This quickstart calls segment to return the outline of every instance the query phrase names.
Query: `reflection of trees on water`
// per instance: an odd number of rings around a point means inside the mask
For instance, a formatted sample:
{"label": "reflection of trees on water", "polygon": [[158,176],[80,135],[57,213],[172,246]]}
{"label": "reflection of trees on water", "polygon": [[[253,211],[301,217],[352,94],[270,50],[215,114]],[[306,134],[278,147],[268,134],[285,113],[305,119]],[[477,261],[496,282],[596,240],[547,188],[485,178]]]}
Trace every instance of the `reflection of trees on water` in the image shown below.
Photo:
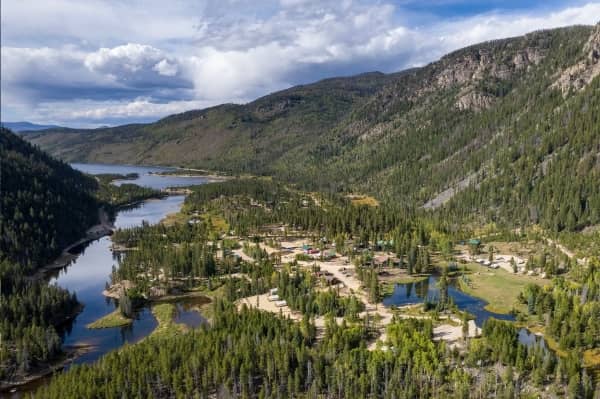
{"label": "reflection of trees on water", "polygon": [[406,298],[410,298],[412,293],[413,285],[413,283],[411,282],[405,285],[406,289]]}
{"label": "reflection of trees on water", "polygon": [[120,251],[116,251],[116,250],[111,252],[112,256],[112,259],[118,263],[120,263],[122,259],[123,255],[124,254]]}
{"label": "reflection of trees on water", "polygon": [[428,278],[416,283],[415,284],[415,291],[418,298],[423,299],[427,297],[429,293],[429,278]]}
{"label": "reflection of trees on water", "polygon": [[122,342],[128,342],[133,340],[134,336],[133,331],[134,331],[133,326],[136,323],[132,323],[125,326],[121,327],[120,331],[121,339]]}

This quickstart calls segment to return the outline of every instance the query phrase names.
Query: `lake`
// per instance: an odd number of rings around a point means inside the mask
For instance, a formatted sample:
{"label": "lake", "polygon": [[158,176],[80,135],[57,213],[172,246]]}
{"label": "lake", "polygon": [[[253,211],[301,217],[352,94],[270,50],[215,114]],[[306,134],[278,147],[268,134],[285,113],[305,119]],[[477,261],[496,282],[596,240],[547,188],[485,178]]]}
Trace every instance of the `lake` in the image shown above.
{"label": "lake", "polygon": [[175,170],[175,168],[148,166],[122,165],[94,164],[73,163],[71,166],[86,173],[95,175],[98,174],[107,174],[116,173],[125,175],[131,173],[136,173],[140,176],[134,180],[118,180],[114,182],[117,186],[123,183],[134,183],[139,185],[156,189],[161,189],[169,187],[180,187],[184,186],[204,184],[208,182],[206,178],[201,176],[188,177],[182,176],[165,176],[157,175],[156,173]]}

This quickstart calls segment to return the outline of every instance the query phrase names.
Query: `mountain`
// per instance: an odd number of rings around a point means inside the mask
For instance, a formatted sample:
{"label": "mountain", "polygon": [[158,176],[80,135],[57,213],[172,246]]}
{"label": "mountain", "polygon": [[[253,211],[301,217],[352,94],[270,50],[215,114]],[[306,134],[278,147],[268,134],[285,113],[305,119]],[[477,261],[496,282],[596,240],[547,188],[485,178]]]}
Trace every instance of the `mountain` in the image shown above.
{"label": "mountain", "polygon": [[0,210],[0,261],[6,260],[20,265],[25,269],[33,269],[43,265],[60,254],[63,248],[81,238],[89,227],[97,222],[99,205],[94,195],[98,185],[95,180],[44,153],[5,128],[0,128]]}
{"label": "mountain", "polygon": [[0,122],[0,126],[13,131],[14,132],[21,132],[38,131],[48,129],[54,129],[59,128],[59,126],[53,125],[44,125],[36,124],[29,122],[24,121],[22,122]]}
{"label": "mountain", "polygon": [[60,337],[57,330],[78,313],[81,307],[75,295],[37,275],[36,270],[54,260],[66,246],[80,239],[91,225],[97,222],[99,205],[94,195],[97,188],[96,180],[73,169],[68,165],[49,156],[7,129],[0,127],[0,313],[0,335],[2,339],[2,347],[0,351],[0,392],[7,391],[13,383],[23,383],[31,374],[48,372],[57,366],[52,363],[65,358]]}
{"label": "mountain", "polygon": [[384,200],[399,201],[469,219],[513,225],[537,223],[550,230],[577,230],[600,223],[600,119],[600,25],[571,27],[533,32],[524,36],[481,43],[451,53],[426,66],[393,74],[371,73],[351,77],[330,79],[274,93],[243,105],[228,104],[171,116],[157,122],[91,130],[53,129],[27,137],[56,156],[71,161],[165,164],[215,169],[229,172],[268,175],[311,189],[371,193]]}

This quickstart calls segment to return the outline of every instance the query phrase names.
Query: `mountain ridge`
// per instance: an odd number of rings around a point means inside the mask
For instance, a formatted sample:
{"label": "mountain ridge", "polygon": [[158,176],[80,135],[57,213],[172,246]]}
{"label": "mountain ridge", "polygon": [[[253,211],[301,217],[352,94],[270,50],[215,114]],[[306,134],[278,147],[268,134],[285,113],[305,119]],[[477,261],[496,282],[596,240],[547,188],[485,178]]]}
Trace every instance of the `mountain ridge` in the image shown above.
{"label": "mountain ridge", "polygon": [[4,121],[0,122],[0,126],[11,130],[14,132],[29,132],[50,129],[62,128],[59,126],[55,125],[41,124],[37,124],[26,121],[12,122],[8,122]]}
{"label": "mountain ridge", "polygon": [[[455,186],[449,199],[439,204],[453,210],[452,201],[472,201],[473,214],[492,220],[518,219],[518,223],[539,222],[539,209],[529,215],[515,210],[517,201],[505,192],[516,186],[505,173],[511,169],[516,174],[525,208],[547,208],[541,204],[532,205],[540,185],[529,184],[538,180],[544,182],[561,178],[553,168],[562,153],[577,152],[584,157],[585,147],[576,147],[581,139],[592,148],[598,144],[596,117],[589,110],[597,106],[599,26],[578,26],[533,32],[522,36],[477,44],[453,52],[426,66],[390,74],[368,73],[351,77],[329,79],[276,92],[244,105],[228,104],[166,117],[152,124],[134,125],[88,131],[48,131],[28,136],[35,143],[66,160],[163,164],[217,169],[232,173],[248,173],[273,176],[310,189],[365,192],[391,200],[423,205]],[[574,229],[598,221],[596,215],[588,215],[591,197],[595,201],[596,191],[580,187],[571,190],[584,192],[569,228]],[[544,224],[559,230],[565,228],[567,215],[560,223],[547,220]],[[494,194],[488,183],[494,181],[507,190]],[[594,166],[584,172],[594,183],[598,172]],[[557,84],[565,73],[578,84]],[[564,162],[575,168],[578,160],[570,158]],[[513,167],[520,162],[528,166],[518,171]],[[574,111],[586,122],[571,119]],[[598,161],[595,154],[588,163],[595,165]],[[581,106],[579,110],[565,111],[570,106]]]}

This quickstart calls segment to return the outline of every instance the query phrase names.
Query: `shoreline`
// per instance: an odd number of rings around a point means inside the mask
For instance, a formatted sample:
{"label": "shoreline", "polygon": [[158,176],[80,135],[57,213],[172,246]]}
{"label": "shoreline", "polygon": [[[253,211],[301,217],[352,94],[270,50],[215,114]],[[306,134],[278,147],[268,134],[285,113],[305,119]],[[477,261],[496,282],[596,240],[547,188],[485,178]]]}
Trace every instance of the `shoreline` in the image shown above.
{"label": "shoreline", "polygon": [[110,235],[114,232],[114,227],[110,221],[107,213],[101,208],[98,210],[99,214],[100,223],[94,225],[87,229],[85,236],[64,248],[59,256],[51,262],[39,267],[33,275],[29,278],[36,279],[44,278],[50,272],[54,270],[61,269],[67,266],[75,259],[79,256],[79,253],[72,253],[69,251],[76,247],[101,238],[105,236]]}
{"label": "shoreline", "polygon": [[78,344],[80,345],[69,346],[62,357],[55,362],[51,362],[46,366],[26,375],[19,380],[10,382],[2,381],[0,383],[0,393],[14,393],[19,392],[18,388],[35,383],[42,379],[62,370],[80,356],[88,352],[93,346],[88,344]]}
{"label": "shoreline", "polygon": [[168,176],[188,178],[206,178],[210,182],[227,180],[233,178],[233,176],[223,174],[219,174],[219,172],[211,171],[205,169],[191,168],[175,166],[155,166],[158,167],[167,168],[171,168],[171,170],[161,171],[152,171],[148,172],[150,175],[163,176],[167,177]]}
{"label": "shoreline", "polygon": [[503,315],[512,315],[511,311],[506,312],[496,308],[489,302],[490,301],[479,294],[474,290],[467,286],[457,277],[454,277],[458,283],[458,287],[460,291],[464,293],[486,302],[484,309],[492,313]]}

